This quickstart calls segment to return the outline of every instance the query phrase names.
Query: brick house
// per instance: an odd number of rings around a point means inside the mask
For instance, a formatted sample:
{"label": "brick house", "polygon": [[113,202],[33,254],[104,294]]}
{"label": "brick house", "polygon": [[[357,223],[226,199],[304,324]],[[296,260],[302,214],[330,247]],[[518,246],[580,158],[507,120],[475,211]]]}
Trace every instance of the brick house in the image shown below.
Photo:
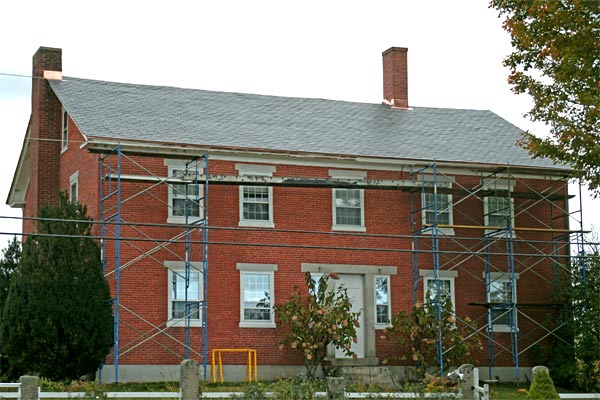
{"label": "brick house", "polygon": [[[41,47],[33,57],[32,113],[7,203],[23,209],[23,232],[34,232],[38,207],[55,202],[61,190],[85,205],[97,224],[95,232],[102,244],[106,275],[115,296],[116,344],[102,371],[106,380],[162,380],[175,378],[182,357],[205,359],[212,348],[256,348],[261,380],[297,372],[303,367],[300,354],[277,347],[284,331],[274,317],[273,306],[287,299],[294,286],[303,286],[303,273],[337,272],[362,314],[354,360],[332,349],[331,358],[336,365],[376,368],[394,349],[379,337],[393,314],[443,293],[449,294],[460,323],[465,315],[476,321],[486,349],[474,357],[487,373],[514,379],[514,371],[531,366],[530,348],[544,338],[550,328],[544,328],[558,267],[568,254],[569,230],[567,209],[569,168],[531,157],[516,144],[521,130],[489,111],[414,107],[408,103],[407,49],[393,47],[383,53],[383,103],[377,104],[231,93],[97,81],[62,76],[61,50]],[[242,377],[246,361],[233,355],[226,357],[226,377]]]}

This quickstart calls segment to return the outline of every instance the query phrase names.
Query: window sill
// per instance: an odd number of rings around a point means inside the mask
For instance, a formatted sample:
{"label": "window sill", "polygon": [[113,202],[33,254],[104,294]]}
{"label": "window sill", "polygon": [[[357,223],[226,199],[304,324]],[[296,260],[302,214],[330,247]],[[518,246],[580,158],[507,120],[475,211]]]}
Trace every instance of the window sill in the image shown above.
{"label": "window sill", "polygon": [[[452,228],[447,228],[441,227],[443,228],[438,228],[438,234],[440,234],[446,236],[454,236],[455,234],[454,229]],[[422,232],[422,235],[432,235],[433,233],[431,225],[430,227],[429,225],[428,230]]]}
{"label": "window sill", "polygon": [[60,154],[61,154],[65,153],[68,149],[68,146],[63,146],[65,147],[61,147],[61,151]]}
{"label": "window sill", "polygon": [[[507,325],[494,325],[492,330],[494,331],[492,332],[503,333],[511,333],[512,331],[512,329]],[[516,329],[517,333],[519,331],[518,326]]]}
{"label": "window sill", "polygon": [[333,225],[331,229],[335,231],[343,231],[362,232],[366,232],[366,227],[362,226],[346,225]]}
{"label": "window sill", "polygon": [[242,321],[238,324],[240,328],[276,328],[276,326],[275,322],[271,321]]}
{"label": "window sill", "polygon": [[257,227],[270,228],[274,228],[275,226],[273,222],[272,221],[254,220],[242,220],[240,221],[239,222],[239,226],[242,227]]}
{"label": "window sill", "polygon": [[517,237],[514,231],[510,235],[506,230],[486,229],[485,232],[485,236],[489,238],[499,239],[503,239],[508,238],[516,239]]}
{"label": "window sill", "polygon": [[[174,224],[186,224],[186,220],[185,217],[176,216],[176,217],[171,216],[167,218],[167,223]],[[201,221],[201,218],[197,217],[188,217],[188,224],[193,224],[199,221]]]}
{"label": "window sill", "polygon": [[[184,320],[177,319],[167,320],[166,325],[168,327],[181,327],[185,328],[186,326],[186,321]],[[202,321],[198,319],[191,319],[190,322],[190,327],[202,327]]]}
{"label": "window sill", "polygon": [[377,324],[376,322],[375,327],[375,329],[378,330],[383,330],[387,328],[391,328],[393,326],[390,324]]}

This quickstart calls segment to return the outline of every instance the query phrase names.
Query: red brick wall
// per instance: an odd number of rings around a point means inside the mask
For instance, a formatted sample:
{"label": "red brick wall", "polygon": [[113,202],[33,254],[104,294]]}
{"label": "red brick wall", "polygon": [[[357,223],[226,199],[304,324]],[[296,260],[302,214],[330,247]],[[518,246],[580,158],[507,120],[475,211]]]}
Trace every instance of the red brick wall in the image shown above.
{"label": "red brick wall", "polygon": [[[209,278],[209,348],[250,347],[258,349],[260,364],[285,364],[302,362],[297,354],[289,350],[279,350],[278,343],[284,332],[283,328],[240,328],[240,273],[236,268],[236,263],[257,263],[276,264],[274,297],[276,304],[286,300],[296,285],[301,287],[304,283],[300,268],[302,263],[317,263],[396,266],[399,273],[391,278],[392,311],[409,310],[412,306],[411,254],[409,193],[397,190],[365,190],[365,217],[367,233],[383,235],[372,237],[356,234],[343,235],[331,234],[332,216],[332,189],[304,188],[274,188],[274,229],[241,230],[237,229],[239,218],[239,188],[235,186],[211,185],[209,195],[210,245]],[[185,252],[183,243],[174,243],[130,266],[121,273],[121,304],[144,317],[144,322],[123,309],[120,339],[121,349],[125,350],[139,343],[142,334],[154,331],[151,324],[163,327],[167,316],[168,280],[164,260],[175,260]],[[460,317],[468,316],[481,326],[485,325],[485,308],[469,303],[486,303],[483,276],[483,257],[471,254],[441,254],[441,269],[453,269],[460,264],[455,282],[457,312]],[[151,184],[124,182],[122,186],[122,199],[137,196],[122,205],[122,217],[128,222],[164,224],[167,218],[167,187],[163,184],[150,189]],[[549,303],[551,272],[550,258],[518,257],[514,269],[522,275],[517,282],[518,302]],[[175,340],[183,341],[184,328],[167,328],[165,332],[173,337],[160,334],[119,358],[122,364],[166,364],[178,362],[184,347]],[[540,226],[538,220],[549,222],[549,210],[546,201],[532,207],[532,200],[515,199],[516,226]],[[481,198],[464,198],[454,213],[454,224],[483,225],[483,204]],[[457,229],[455,235],[474,239],[460,244],[448,239],[440,238],[441,251],[465,252],[465,244],[474,252],[482,247],[483,229]],[[145,237],[168,239],[181,232],[181,228],[158,226],[122,227],[122,238]],[[328,177],[329,168],[300,166],[278,165],[274,176]],[[158,243],[123,240],[121,247],[121,264],[152,250]],[[167,176],[167,169],[162,159],[133,157],[158,176]],[[234,162],[210,161],[211,174],[237,174]],[[368,179],[404,179],[407,175],[398,172],[368,171]],[[518,239],[551,240],[550,234],[539,232],[518,232]],[[142,171],[126,158],[123,162],[123,173],[142,175]],[[529,244],[516,241],[515,253],[532,254],[536,251]],[[377,338],[378,357],[385,358],[392,347]],[[433,267],[432,256],[421,253],[419,268],[429,269]],[[192,328],[192,344],[199,352],[201,341],[200,328]],[[499,353],[495,365],[512,365],[510,354]],[[456,177],[461,184],[475,186],[480,180],[476,177]],[[534,325],[521,316],[518,325],[523,332],[533,330]],[[499,271],[507,271],[506,257],[498,256],[494,261]],[[509,344],[509,334],[498,333],[494,336],[500,343]],[[546,311],[527,311],[543,322]],[[498,240],[494,246],[496,252],[503,252],[504,241]],[[304,230],[310,233],[278,232],[277,230]],[[416,299],[424,298],[420,281]],[[475,358],[485,363],[485,353],[477,353]],[[424,238],[420,242],[426,251],[430,239]],[[113,251],[110,243],[107,255],[112,261]],[[192,235],[192,240],[201,241],[197,232]],[[108,279],[114,289],[114,273]],[[521,363],[529,362],[527,357],[521,357]],[[91,156],[80,151],[83,159]],[[195,244],[195,252],[199,255],[199,245]],[[61,178],[68,183],[68,174]],[[343,250],[347,247],[364,250]],[[93,178],[88,183],[95,188]]]}

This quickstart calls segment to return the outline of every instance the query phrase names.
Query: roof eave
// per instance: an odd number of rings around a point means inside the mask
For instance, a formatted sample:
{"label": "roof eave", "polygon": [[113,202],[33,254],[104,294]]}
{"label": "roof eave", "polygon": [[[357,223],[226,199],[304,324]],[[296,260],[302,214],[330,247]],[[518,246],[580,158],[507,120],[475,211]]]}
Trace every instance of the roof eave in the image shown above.
{"label": "roof eave", "polygon": [[430,160],[403,158],[392,158],[372,157],[352,155],[279,151],[267,149],[261,149],[221,147],[197,145],[186,145],[171,143],[148,142],[92,137],[88,136],[86,141],[80,146],[94,153],[108,153],[120,146],[122,151],[131,154],[169,158],[179,158],[188,159],[201,156],[207,153],[233,154],[238,153],[252,154],[269,156],[270,155],[285,155],[304,159],[311,158],[322,160],[349,160],[361,164],[396,164],[400,163],[413,165],[417,167],[426,166],[435,162],[438,167],[474,170],[490,173],[509,168],[513,172],[518,173],[539,175],[558,176],[563,178],[573,176],[573,170],[567,167],[555,167],[523,166],[506,164],[462,162],[458,161]]}
{"label": "roof eave", "polygon": [[31,119],[30,117],[20,153],[17,166],[15,170],[6,202],[6,204],[13,208],[25,208],[25,198],[29,183],[29,144]]}

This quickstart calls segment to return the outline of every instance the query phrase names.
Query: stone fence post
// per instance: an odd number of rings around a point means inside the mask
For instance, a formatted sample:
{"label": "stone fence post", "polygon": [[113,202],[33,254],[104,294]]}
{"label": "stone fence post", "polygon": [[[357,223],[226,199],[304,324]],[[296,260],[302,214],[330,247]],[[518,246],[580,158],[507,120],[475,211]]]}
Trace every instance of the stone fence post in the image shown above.
{"label": "stone fence post", "polygon": [[180,382],[181,400],[198,400],[200,397],[200,364],[195,360],[188,359],[181,362],[180,367]]}
{"label": "stone fence post", "polygon": [[343,377],[327,377],[327,398],[333,400],[339,400],[345,398],[345,383]]}
{"label": "stone fence post", "polygon": [[39,384],[39,377],[35,376],[20,376],[21,390],[21,400],[38,400]]}
{"label": "stone fence post", "polygon": [[460,384],[460,388],[464,399],[471,400],[475,399],[473,390],[474,386],[479,384],[475,381],[474,366],[471,364],[463,364],[458,368],[458,372],[463,376],[459,378]]}

